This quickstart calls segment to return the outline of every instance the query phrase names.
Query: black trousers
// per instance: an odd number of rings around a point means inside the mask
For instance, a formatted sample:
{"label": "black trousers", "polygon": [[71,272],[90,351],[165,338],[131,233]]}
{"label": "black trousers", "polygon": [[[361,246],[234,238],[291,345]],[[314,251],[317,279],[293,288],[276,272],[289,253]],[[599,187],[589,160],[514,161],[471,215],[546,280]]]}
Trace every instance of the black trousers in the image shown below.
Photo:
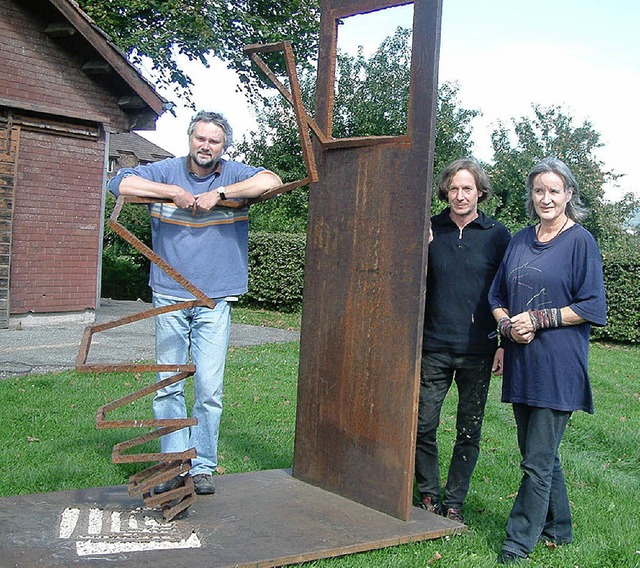
{"label": "black trousers", "polygon": [[417,435],[415,471],[417,487],[421,497],[428,496],[440,499],[440,479],[437,434],[442,406],[446,395],[454,380],[458,390],[458,403],[456,423],[457,436],[448,473],[443,503],[443,508],[461,508],[468,492],[472,474],[478,459],[482,424],[491,376],[492,355],[461,355],[445,353],[423,353],[421,369],[421,379]]}

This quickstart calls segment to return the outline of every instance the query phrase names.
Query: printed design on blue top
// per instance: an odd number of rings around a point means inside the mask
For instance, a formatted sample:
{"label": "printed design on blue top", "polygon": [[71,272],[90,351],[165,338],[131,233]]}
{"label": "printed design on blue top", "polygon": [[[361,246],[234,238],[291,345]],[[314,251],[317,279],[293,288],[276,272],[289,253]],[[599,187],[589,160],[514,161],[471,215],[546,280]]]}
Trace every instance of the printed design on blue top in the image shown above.
{"label": "printed design on blue top", "polygon": [[515,286],[519,286],[531,291],[531,295],[525,305],[527,309],[531,309],[532,303],[539,309],[552,303],[550,299],[546,299],[547,291],[545,287],[536,292],[537,283],[530,282],[532,277],[535,273],[535,278],[538,282],[542,278],[543,270],[533,265],[534,261],[528,261],[516,267],[510,271],[508,277],[511,283],[515,285],[512,289],[511,298],[516,295]]}
{"label": "printed design on blue top", "polygon": [[158,219],[163,222],[183,226],[200,228],[215,225],[231,224],[248,220],[248,207],[238,208],[240,209],[215,208],[210,211],[197,211],[194,216],[192,209],[178,208],[175,204],[155,203],[150,206],[151,216]]}

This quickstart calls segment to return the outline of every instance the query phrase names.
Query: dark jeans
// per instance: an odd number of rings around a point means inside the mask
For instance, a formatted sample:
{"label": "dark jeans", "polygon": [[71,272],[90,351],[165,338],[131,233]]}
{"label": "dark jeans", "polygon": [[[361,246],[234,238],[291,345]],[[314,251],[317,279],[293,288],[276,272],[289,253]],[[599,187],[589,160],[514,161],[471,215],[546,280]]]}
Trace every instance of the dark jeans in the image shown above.
{"label": "dark jeans", "polygon": [[437,436],[441,410],[446,395],[455,379],[458,391],[458,403],[456,425],[457,435],[449,469],[443,504],[443,508],[461,508],[468,492],[472,474],[478,459],[482,424],[491,376],[491,367],[494,356],[469,356],[444,353],[424,353],[422,357],[415,468],[417,486],[420,496],[440,497],[440,483]]}
{"label": "dark jeans", "polygon": [[532,407],[521,404],[514,404],[513,408],[518,431],[518,444],[523,458],[521,464],[523,475],[518,493],[509,516],[503,549],[521,556],[527,556],[542,536],[558,544],[565,544],[572,541],[572,524],[570,506],[564,479],[558,455],[558,449],[569,419],[572,413],[568,411],[557,411],[552,409]]}

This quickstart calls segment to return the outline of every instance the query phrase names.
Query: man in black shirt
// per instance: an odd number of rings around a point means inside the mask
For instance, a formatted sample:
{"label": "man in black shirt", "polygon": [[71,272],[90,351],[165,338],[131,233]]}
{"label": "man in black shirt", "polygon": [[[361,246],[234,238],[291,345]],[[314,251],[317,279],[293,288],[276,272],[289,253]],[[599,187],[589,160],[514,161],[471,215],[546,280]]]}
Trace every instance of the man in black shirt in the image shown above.
{"label": "man in black shirt", "polygon": [[[438,197],[450,206],[430,220],[434,239],[429,246],[425,319],[422,351],[420,396],[416,453],[416,479],[421,507],[459,522],[464,522],[461,511],[478,457],[482,424],[492,370],[496,374],[501,374],[503,350],[497,346],[494,321],[487,299],[488,291],[510,239],[510,234],[504,226],[478,210],[478,204],[490,197],[490,182],[477,160],[466,158],[453,162],[441,173]],[[458,405],[456,423],[457,435],[441,505],[437,435],[443,401],[454,379],[458,389]]]}

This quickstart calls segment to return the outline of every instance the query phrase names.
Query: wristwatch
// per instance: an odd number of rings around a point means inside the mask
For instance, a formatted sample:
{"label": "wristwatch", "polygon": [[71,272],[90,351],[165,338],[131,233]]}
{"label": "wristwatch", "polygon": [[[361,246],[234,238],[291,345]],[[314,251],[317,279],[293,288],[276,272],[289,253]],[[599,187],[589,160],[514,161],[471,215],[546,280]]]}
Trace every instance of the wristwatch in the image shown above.
{"label": "wristwatch", "polygon": [[225,200],[227,199],[226,196],[224,192],[225,187],[223,186],[218,187],[216,190],[219,195],[221,200]]}

